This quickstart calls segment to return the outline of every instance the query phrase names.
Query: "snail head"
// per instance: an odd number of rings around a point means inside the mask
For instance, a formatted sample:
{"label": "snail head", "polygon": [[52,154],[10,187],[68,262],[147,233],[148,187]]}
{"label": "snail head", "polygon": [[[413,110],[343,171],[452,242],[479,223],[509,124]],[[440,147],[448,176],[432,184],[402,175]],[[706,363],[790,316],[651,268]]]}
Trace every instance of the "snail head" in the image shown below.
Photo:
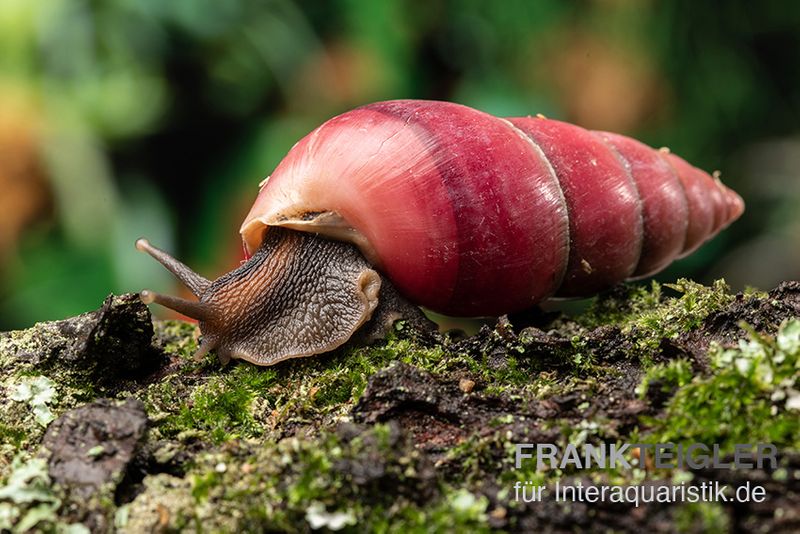
{"label": "snail head", "polygon": [[283,360],[327,352],[341,346],[363,325],[370,320],[377,306],[382,280],[353,245],[326,239],[315,234],[274,227],[265,232],[262,244],[252,257],[235,269],[212,281],[207,280],[167,253],[153,246],[145,239],[138,239],[135,247],[156,259],[177,277],[199,300],[194,301],[146,290],[141,291],[140,298],[146,304],[157,303],[198,321],[203,337],[195,358],[201,358],[213,349],[223,364],[235,357],[260,365],[271,365]]}

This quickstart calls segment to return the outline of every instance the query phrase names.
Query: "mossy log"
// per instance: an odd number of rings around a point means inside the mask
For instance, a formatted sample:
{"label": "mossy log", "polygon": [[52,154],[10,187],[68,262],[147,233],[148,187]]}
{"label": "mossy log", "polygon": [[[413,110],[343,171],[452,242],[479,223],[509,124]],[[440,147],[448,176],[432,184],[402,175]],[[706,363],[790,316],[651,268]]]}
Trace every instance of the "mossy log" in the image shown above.
{"label": "mossy log", "polygon": [[[787,282],[768,293],[731,294],[722,281],[709,288],[682,279],[673,285],[621,286],[595,299],[587,311],[575,317],[538,313],[503,318],[474,335],[421,333],[401,321],[387,340],[368,347],[349,346],[327,355],[261,368],[244,362],[221,366],[213,356],[193,361],[200,331],[191,323],[151,320],[148,310],[134,295],[110,296],[96,312],[0,335],[0,531],[129,532],[186,530],[212,532],[341,530],[346,531],[466,531],[687,530],[800,530],[800,282]],[[726,458],[738,443],[771,443],[778,449],[778,466],[759,469],[659,469],[645,462],[631,469],[538,469],[534,463],[515,470],[515,443],[591,443],[716,443]],[[766,499],[759,503],[645,503],[516,501],[514,483],[529,482],[549,486],[578,482],[585,484],[649,484],[758,483],[766,488]]]}

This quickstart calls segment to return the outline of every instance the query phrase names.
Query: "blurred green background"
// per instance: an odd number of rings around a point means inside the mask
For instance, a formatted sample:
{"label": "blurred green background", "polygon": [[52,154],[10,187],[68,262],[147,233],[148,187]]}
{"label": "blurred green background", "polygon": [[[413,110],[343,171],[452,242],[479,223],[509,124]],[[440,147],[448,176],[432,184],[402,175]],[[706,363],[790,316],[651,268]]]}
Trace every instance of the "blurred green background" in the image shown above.
{"label": "blurred green background", "polygon": [[543,114],[583,125],[626,133],[655,146],[666,146],[707,171],[720,169],[724,181],[744,195],[748,210],[742,219],[694,255],[673,265],[660,279],[690,276],[705,281],[723,275],[736,289],[749,285],[766,289],[785,279],[800,278],[800,6],[797,2],[595,1],[529,1],[346,0],[293,2],[288,0],[1,0],[0,5],[0,331],[94,309],[108,292],[137,291],[143,287],[176,292],[174,281],[155,262],[134,250],[134,238],[145,235],[209,277],[236,265],[241,255],[237,228],[257,192],[257,185],[299,138],[329,117],[370,101],[394,98],[448,99],[500,115]]}

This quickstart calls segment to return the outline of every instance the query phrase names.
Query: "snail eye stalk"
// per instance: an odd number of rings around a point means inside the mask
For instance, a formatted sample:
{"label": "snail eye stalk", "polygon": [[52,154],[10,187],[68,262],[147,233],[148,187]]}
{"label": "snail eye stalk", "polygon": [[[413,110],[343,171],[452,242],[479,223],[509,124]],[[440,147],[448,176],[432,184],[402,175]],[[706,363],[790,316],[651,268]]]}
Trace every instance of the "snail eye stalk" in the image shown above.
{"label": "snail eye stalk", "polygon": [[178,278],[193,294],[199,298],[210,286],[211,282],[198,274],[181,262],[164,251],[151,245],[147,239],[141,238],[134,244],[139,251],[145,252],[158,261]]}

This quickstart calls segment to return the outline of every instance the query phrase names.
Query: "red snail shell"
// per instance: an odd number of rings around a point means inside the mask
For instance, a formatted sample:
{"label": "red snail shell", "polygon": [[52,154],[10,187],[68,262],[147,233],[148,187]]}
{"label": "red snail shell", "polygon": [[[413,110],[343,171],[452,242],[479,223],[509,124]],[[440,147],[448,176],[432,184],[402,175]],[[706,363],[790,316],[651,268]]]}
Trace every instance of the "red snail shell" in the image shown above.
{"label": "red snail shell", "polygon": [[[411,302],[445,314],[459,316],[497,315],[526,309],[547,298],[588,296],[624,280],[649,275],[691,252],[741,215],[744,205],[740,197],[721,182],[669,152],[652,148],[622,135],[592,131],[544,117],[499,118],[462,105],[433,101],[400,100],[370,104],[330,119],[297,143],[261,187],[260,194],[240,229],[248,253],[256,253],[276,227],[315,234],[356,245],[368,262]],[[304,353],[264,359],[236,348],[229,355],[267,364]],[[355,328],[369,319],[374,308],[370,309]],[[322,344],[326,351],[334,344]]]}
{"label": "red snail shell", "polygon": [[655,150],[627,137],[589,130],[541,117],[503,119],[454,103],[404,100],[371,104],[332,118],[296,144],[264,184],[240,231],[250,252],[258,248],[265,225],[305,229],[302,213],[337,212],[359,237],[353,240],[411,301],[446,314],[461,316],[494,315],[526,308],[551,296],[587,296],[629,278],[651,274],[692,251],[740,215],[744,207],[740,197],[707,174],[671,154]]}

